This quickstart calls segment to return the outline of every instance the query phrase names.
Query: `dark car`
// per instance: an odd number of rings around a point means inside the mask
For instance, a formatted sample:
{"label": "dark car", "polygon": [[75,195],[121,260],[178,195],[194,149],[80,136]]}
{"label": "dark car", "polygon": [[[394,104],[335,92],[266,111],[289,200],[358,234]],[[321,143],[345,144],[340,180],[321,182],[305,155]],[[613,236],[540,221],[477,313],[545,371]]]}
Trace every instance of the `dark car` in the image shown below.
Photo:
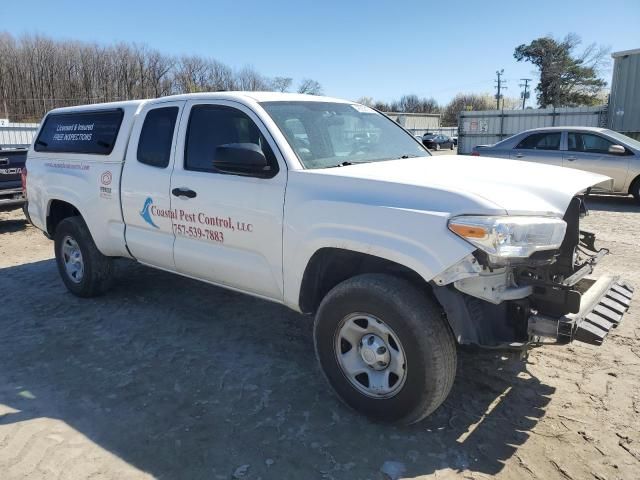
{"label": "dark car", "polygon": [[0,150],[0,210],[5,210],[23,206],[25,201],[22,189],[22,184],[21,175],[25,165],[27,153],[27,149],[17,149],[13,150]]}
{"label": "dark car", "polygon": [[453,151],[454,147],[454,143],[453,139],[445,135],[429,133],[423,134],[422,140],[423,144],[430,150],[439,150],[447,148]]}

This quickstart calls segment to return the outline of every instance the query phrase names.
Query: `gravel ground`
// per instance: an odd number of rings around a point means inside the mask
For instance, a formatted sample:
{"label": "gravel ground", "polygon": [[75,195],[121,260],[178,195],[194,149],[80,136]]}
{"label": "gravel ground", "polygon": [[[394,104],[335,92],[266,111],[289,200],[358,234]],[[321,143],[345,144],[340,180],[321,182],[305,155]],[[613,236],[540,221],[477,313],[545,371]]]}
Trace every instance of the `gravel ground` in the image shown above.
{"label": "gravel ground", "polygon": [[[70,295],[60,282],[52,256],[52,243],[24,221],[19,210],[0,214],[0,291],[5,296],[0,313],[0,479],[222,479],[237,478],[266,479],[497,478],[522,479],[640,479],[640,338],[638,298],[623,323],[600,348],[582,344],[534,349],[527,361],[491,352],[460,352],[457,380],[448,401],[428,419],[408,429],[375,424],[346,409],[330,392],[315,363],[309,319],[279,306],[123,261],[118,267],[118,285],[104,298],[81,300]],[[640,210],[631,199],[603,198],[590,202],[591,214],[584,222],[613,253],[604,260],[599,272],[618,272],[640,286]]]}

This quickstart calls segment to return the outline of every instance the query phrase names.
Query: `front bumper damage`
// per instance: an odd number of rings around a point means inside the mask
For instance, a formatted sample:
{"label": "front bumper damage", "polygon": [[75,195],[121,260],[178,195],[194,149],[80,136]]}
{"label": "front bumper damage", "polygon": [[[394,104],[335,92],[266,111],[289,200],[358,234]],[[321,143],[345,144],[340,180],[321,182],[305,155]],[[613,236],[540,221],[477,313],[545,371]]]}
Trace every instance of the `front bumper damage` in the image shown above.
{"label": "front bumper damage", "polygon": [[587,213],[582,198],[574,197],[564,216],[567,226],[565,238],[560,248],[554,251],[540,252],[523,261],[499,265],[491,264],[486,256],[477,251],[435,277],[432,282],[434,294],[442,306],[450,327],[459,343],[484,347],[525,350],[531,346],[546,344],[565,344],[575,340],[595,345],[601,345],[609,332],[618,325],[629,308],[634,290],[630,284],[616,276],[603,276],[596,280],[591,277],[597,264],[610,252],[606,249],[595,248],[595,235],[579,229],[580,218]]}
{"label": "front bumper damage", "polygon": [[596,249],[594,234],[579,229],[579,218],[587,214],[582,198],[575,197],[569,206],[564,218],[567,223],[567,233],[558,255],[550,266],[538,268],[524,268],[519,271],[519,282],[533,286],[533,293],[530,298],[530,306],[527,324],[527,332],[531,342],[536,342],[541,338],[551,338],[560,344],[576,340],[595,345],[601,345],[608,333],[619,324],[629,308],[634,290],[632,286],[618,276],[605,275],[596,280],[589,278],[598,263],[610,252],[606,249]]}
{"label": "front bumper damage", "polygon": [[629,308],[634,290],[632,286],[618,277],[609,275],[600,277],[597,281],[586,279],[582,282],[591,284],[587,290],[581,294],[581,298],[579,311],[575,313],[569,313],[557,318],[550,317],[542,314],[534,313],[528,318],[528,333],[534,342],[540,342],[545,338],[550,338],[559,344],[568,343],[575,340],[594,345],[601,345],[609,332],[620,324],[624,315]]}

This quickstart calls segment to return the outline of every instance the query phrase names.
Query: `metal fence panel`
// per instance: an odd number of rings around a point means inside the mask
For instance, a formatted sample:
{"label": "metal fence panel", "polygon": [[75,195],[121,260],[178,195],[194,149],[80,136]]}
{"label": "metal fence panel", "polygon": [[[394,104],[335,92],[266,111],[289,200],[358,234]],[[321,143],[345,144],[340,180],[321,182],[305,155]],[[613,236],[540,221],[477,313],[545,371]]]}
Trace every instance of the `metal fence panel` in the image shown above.
{"label": "metal fence panel", "polygon": [[31,143],[39,127],[38,123],[7,123],[0,124],[0,149],[7,149],[28,147]]}
{"label": "metal fence panel", "polygon": [[464,111],[459,114],[459,127],[458,152],[462,154],[469,154],[476,145],[492,144],[528,129],[555,126],[580,126],[605,127],[607,123],[607,105],[591,107],[577,107],[517,110]]}
{"label": "metal fence panel", "polygon": [[408,128],[405,129],[415,135],[423,136],[426,133],[433,133],[446,135],[452,137],[458,136],[458,127],[439,127],[437,128],[422,129]]}

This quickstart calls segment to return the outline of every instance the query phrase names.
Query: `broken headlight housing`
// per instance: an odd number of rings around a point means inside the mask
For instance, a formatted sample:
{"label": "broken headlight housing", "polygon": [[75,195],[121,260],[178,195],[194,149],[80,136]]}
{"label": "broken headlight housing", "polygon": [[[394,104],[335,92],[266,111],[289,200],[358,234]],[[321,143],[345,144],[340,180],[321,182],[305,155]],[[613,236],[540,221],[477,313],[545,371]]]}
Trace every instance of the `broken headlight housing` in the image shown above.
{"label": "broken headlight housing", "polygon": [[555,250],[559,248],[564,238],[567,226],[566,222],[560,218],[527,216],[458,216],[449,220],[448,226],[451,231],[483,251],[494,261],[528,258],[536,252],[541,251]]}

